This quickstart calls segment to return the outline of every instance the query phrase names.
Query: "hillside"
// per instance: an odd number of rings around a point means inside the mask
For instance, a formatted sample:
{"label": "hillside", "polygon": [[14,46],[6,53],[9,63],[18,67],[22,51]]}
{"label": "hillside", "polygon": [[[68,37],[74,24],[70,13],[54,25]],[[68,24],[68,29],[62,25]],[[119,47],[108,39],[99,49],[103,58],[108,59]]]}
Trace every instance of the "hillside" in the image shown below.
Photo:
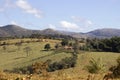
{"label": "hillside", "polygon": [[[0,59],[0,80],[28,80],[26,79],[22,79],[29,75],[29,71],[25,72],[27,73],[21,72],[27,70],[26,66],[32,65],[37,62],[41,62],[40,63],[47,61],[50,61],[50,65],[54,63],[53,69],[57,69],[55,71],[51,72],[44,72],[44,71],[40,74],[34,74],[33,72],[32,79],[27,79],[30,80],[91,80],[93,79],[88,79],[89,75],[93,75],[94,80],[103,80],[104,75],[108,72],[108,70],[111,66],[116,65],[116,60],[120,54],[112,52],[97,52],[83,51],[79,51],[80,54],[77,54],[77,58],[76,63],[74,67],[71,67],[59,70],[56,64],[60,63],[61,64],[60,60],[64,60],[68,62],[72,62],[66,60],[71,60],[67,57],[71,57],[71,50],[70,52],[65,50],[65,51],[60,50],[55,48],[56,43],[61,43],[61,41],[60,40],[44,39],[45,40],[39,39],[33,39],[25,38],[23,39],[12,39],[8,40],[0,41],[1,43],[6,42],[8,43],[6,47],[0,46],[0,52],[1,50]],[[99,59],[101,59],[101,62],[104,66],[105,71],[104,73],[94,74],[90,74],[86,68],[87,65],[90,65],[90,61],[93,57],[96,62]],[[44,47],[46,43],[49,43],[51,46],[51,50],[47,51],[44,48]],[[29,55],[27,57],[27,53],[25,50],[26,47],[28,47],[32,50],[29,51]],[[18,42],[21,42],[20,41],[25,42],[20,45],[22,46],[14,45]],[[105,58],[108,57],[110,58]],[[50,66],[49,69],[51,68]],[[10,71],[12,70],[13,72]],[[116,80],[118,79],[113,79]],[[74,60],[73,58],[72,60]],[[44,69],[43,67],[42,69]],[[8,45],[9,44],[11,45]]]}
{"label": "hillside", "polygon": [[120,29],[115,29],[109,28],[105,28],[103,29],[98,29],[87,33],[88,36],[99,38],[108,38],[116,36],[120,36]]}
{"label": "hillside", "polygon": [[31,34],[32,33],[34,32],[31,30],[25,29],[19,26],[15,25],[8,25],[6,26],[0,27],[0,36],[3,37],[16,36],[22,36],[22,35],[26,36]]}
{"label": "hillside", "polygon": [[48,28],[49,29],[39,30],[34,30],[26,29],[16,25],[8,25],[0,27],[0,37],[9,37],[13,36],[11,37],[15,36],[19,36],[17,37],[23,36],[27,36],[33,34],[40,34],[45,35],[52,34],[50,35],[59,34],[63,34],[61,32]]}
{"label": "hillside", "polygon": [[93,38],[97,37],[95,38],[109,38],[115,36],[120,36],[119,32],[120,34],[120,29],[115,29],[107,28],[94,30],[86,33],[83,33],[79,32],[81,33],[72,32],[62,31],[50,29],[50,28],[42,30],[34,30],[26,29],[16,25],[5,25],[7,26],[0,27],[0,37],[9,37],[13,36],[11,37],[16,36],[20,37],[23,36],[27,36],[32,34],[36,34],[49,35],[49,34],[52,35],[61,35],[59,34],[63,35],[67,35],[77,38],[83,38],[88,37]]}

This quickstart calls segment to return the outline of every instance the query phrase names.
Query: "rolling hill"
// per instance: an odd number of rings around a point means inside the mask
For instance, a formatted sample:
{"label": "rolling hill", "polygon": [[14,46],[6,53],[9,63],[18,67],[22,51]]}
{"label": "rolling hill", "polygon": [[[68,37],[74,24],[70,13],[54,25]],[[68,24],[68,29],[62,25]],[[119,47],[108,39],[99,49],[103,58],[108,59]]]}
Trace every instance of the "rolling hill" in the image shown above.
{"label": "rolling hill", "polygon": [[25,36],[33,33],[33,31],[32,30],[28,30],[16,25],[8,25],[6,26],[0,27],[0,36],[3,37],[16,36],[20,36],[24,35]]}
{"label": "rolling hill", "polygon": [[98,29],[87,33],[87,35],[91,37],[102,38],[108,38],[116,36],[120,36],[120,29],[115,29],[109,28],[106,28],[102,29]]}
{"label": "rolling hill", "polygon": [[9,37],[13,36],[11,37],[16,36],[20,36],[18,37],[23,36],[27,36],[32,34],[36,34],[49,35],[47,34],[54,35],[59,34],[63,35],[67,35],[77,38],[83,38],[87,37],[94,38],[109,38],[115,36],[120,36],[120,29],[115,29],[109,28],[99,29],[85,33],[79,33],[73,32],[61,31],[50,29],[50,28],[42,30],[34,30],[26,29],[16,25],[8,25],[0,27],[0,37]]}

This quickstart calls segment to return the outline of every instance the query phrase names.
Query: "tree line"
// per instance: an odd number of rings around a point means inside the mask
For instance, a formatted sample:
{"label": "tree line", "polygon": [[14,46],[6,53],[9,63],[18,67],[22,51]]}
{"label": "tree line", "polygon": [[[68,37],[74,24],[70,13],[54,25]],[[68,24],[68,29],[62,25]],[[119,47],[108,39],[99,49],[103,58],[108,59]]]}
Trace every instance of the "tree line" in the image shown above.
{"label": "tree line", "polygon": [[120,37],[113,37],[111,38],[107,39],[109,38],[103,39],[95,39],[97,38],[93,39],[87,39],[86,41],[86,45],[80,47],[80,49],[84,50],[95,51],[100,51],[113,52],[120,52]]}

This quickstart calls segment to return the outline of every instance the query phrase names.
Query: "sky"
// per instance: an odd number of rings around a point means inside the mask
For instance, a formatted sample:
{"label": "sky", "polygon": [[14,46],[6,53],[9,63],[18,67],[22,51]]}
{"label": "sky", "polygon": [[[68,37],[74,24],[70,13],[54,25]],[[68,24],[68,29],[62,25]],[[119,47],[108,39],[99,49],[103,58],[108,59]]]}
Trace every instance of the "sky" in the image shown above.
{"label": "sky", "polygon": [[109,28],[115,28],[120,29],[120,0],[0,0],[0,26],[2,26],[10,24],[18,25],[24,28],[38,30],[46,29],[47,28],[51,28],[57,30],[67,31],[76,32],[88,32],[96,29]]}

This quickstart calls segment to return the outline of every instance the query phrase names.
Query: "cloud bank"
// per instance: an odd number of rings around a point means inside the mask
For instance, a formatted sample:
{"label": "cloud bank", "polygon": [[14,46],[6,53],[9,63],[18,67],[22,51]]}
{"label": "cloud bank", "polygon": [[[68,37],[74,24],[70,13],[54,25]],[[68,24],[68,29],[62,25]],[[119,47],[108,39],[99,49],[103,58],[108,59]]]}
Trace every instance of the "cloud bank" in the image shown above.
{"label": "cloud bank", "polygon": [[87,19],[75,16],[71,16],[71,17],[74,21],[78,23],[84,27],[88,27],[93,25],[93,22]]}
{"label": "cloud bank", "polygon": [[73,29],[74,30],[79,29],[79,26],[77,24],[66,21],[60,21],[60,24],[62,28],[67,29]]}
{"label": "cloud bank", "polygon": [[16,2],[16,6],[20,8],[25,12],[33,15],[38,18],[41,18],[42,16],[42,11],[39,10],[33,7],[25,0],[17,0]]}

